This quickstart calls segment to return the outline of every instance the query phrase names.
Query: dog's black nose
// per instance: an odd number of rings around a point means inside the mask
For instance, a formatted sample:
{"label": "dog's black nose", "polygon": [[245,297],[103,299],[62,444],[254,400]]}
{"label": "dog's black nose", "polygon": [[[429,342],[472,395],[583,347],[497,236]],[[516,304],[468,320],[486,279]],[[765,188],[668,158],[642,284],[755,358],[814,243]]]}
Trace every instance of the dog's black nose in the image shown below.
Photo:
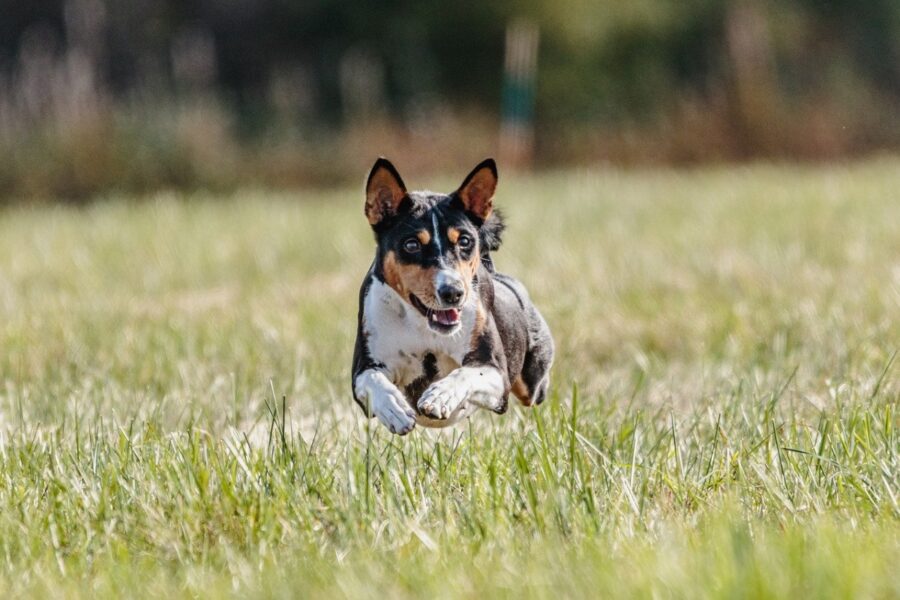
{"label": "dog's black nose", "polygon": [[458,286],[450,284],[445,284],[438,288],[437,292],[439,297],[444,304],[452,306],[458,304],[464,294],[464,290]]}

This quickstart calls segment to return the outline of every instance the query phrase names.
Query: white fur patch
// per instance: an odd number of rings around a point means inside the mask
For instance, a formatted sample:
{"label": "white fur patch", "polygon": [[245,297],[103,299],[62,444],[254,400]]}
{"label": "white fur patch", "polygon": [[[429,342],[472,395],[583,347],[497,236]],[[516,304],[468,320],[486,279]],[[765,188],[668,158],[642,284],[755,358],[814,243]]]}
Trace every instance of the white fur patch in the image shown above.
{"label": "white fur patch", "polygon": [[432,212],[432,220],[434,236],[433,238],[437,247],[438,251],[438,256],[443,256],[443,251],[441,241],[441,237],[436,212]]}
{"label": "white fur patch", "polygon": [[375,279],[372,283],[364,300],[364,330],[367,336],[369,355],[375,362],[382,363],[396,385],[404,387],[422,375],[422,361],[427,353],[435,354],[439,367],[452,362],[454,368],[460,364],[470,348],[472,332],[476,321],[476,301],[473,296],[461,309],[459,329],[450,334],[441,334],[430,328],[425,317],[401,297],[388,285]]}
{"label": "white fur patch", "polygon": [[416,415],[406,400],[403,393],[379,370],[367,369],[357,376],[354,382],[355,393],[358,399],[369,406],[371,411],[392,433],[403,435],[415,428]]}
{"label": "white fur patch", "polygon": [[[429,327],[424,316],[386,284],[374,278],[364,299],[363,322],[370,359],[385,366],[378,370],[368,370],[359,375],[354,383],[358,399],[369,398],[373,411],[385,425],[404,428],[408,413],[397,408],[400,404],[409,410],[418,424],[428,427],[445,427],[457,423],[479,408],[498,408],[503,389],[502,375],[493,367],[460,367],[464,357],[470,350],[471,340],[477,317],[477,298],[472,293],[461,310],[460,327],[449,335],[436,332]],[[402,389],[423,375],[423,360],[427,354],[435,355],[438,379],[424,393],[417,406],[428,406],[426,415],[415,415],[413,407],[417,399],[405,399]]]}
{"label": "white fur patch", "polygon": [[503,392],[503,377],[496,368],[488,366],[479,367],[460,367],[445,377],[431,384],[422,395],[417,404],[419,412],[436,419],[448,419],[464,405],[489,409],[499,409]]}

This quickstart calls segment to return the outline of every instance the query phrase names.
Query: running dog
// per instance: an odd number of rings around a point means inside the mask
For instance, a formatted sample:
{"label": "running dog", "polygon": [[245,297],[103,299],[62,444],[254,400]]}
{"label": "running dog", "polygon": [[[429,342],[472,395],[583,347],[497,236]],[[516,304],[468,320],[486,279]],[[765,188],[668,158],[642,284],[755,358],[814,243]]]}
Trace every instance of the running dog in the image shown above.
{"label": "running dog", "polygon": [[365,213],[377,243],[374,261],[366,274],[359,295],[358,329],[352,367],[353,397],[368,417],[377,417],[393,434],[406,435],[418,424],[427,427],[445,427],[459,422],[480,407],[501,414],[507,411],[509,391],[527,406],[540,404],[547,394],[554,347],[549,328],[519,281],[495,271],[491,255],[500,245],[504,224],[492,205],[498,179],[495,161],[488,158],[475,167],[457,190],[447,195],[426,191],[408,191],[396,168],[386,158],[377,159],[367,179]]}

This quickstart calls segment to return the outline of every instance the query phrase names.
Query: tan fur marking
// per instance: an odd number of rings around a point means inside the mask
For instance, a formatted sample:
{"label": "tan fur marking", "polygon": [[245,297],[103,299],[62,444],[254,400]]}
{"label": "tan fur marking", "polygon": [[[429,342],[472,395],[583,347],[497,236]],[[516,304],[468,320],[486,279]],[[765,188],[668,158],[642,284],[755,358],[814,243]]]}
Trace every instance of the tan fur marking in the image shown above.
{"label": "tan fur marking", "polygon": [[485,327],[486,319],[486,315],[483,307],[479,299],[476,308],[476,317],[470,342],[470,349],[474,351],[478,345],[479,339]]}
{"label": "tan fur marking", "polygon": [[423,268],[417,265],[411,265],[403,264],[398,261],[394,252],[388,252],[383,263],[383,271],[386,283],[396,291],[406,302],[410,303],[409,293],[411,293],[427,304],[436,305],[434,294],[434,281],[436,274],[436,268]]}
{"label": "tan fur marking", "polygon": [[429,244],[431,239],[431,235],[428,231],[423,229],[417,232],[416,236],[420,243],[424,246]]}
{"label": "tan fur marking", "polygon": [[456,244],[458,240],[460,235],[460,231],[453,227],[449,227],[447,233],[449,241],[453,244]]}
{"label": "tan fur marking", "polygon": [[407,294],[400,273],[400,266],[396,259],[395,252],[388,252],[383,261],[383,271],[386,283],[391,287],[402,297],[406,298]]}
{"label": "tan fur marking", "polygon": [[532,400],[526,385],[520,376],[516,378],[511,387],[511,390],[515,396],[519,399],[522,404],[526,406],[531,406]]}
{"label": "tan fur marking", "polygon": [[473,252],[472,258],[469,261],[461,262],[456,265],[456,269],[459,273],[463,280],[467,298],[469,293],[471,293],[472,282],[477,272],[477,270],[480,259],[478,252]]}

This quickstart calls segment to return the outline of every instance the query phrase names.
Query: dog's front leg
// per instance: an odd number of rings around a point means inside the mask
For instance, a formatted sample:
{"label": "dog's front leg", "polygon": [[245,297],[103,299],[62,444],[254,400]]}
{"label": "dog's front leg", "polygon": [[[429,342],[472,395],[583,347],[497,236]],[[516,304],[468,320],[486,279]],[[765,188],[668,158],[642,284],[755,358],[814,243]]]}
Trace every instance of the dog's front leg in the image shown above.
{"label": "dog's front leg", "polygon": [[498,368],[492,365],[473,365],[459,367],[427,388],[417,403],[419,412],[434,419],[446,419],[466,402],[497,412],[505,411],[508,392],[502,374]]}
{"label": "dog's front leg", "polygon": [[370,407],[372,415],[376,417],[393,433],[400,435],[404,435],[410,432],[415,426],[415,412],[407,401],[402,391],[397,388],[380,369],[366,369],[354,379],[354,389],[357,400],[361,405]]}

